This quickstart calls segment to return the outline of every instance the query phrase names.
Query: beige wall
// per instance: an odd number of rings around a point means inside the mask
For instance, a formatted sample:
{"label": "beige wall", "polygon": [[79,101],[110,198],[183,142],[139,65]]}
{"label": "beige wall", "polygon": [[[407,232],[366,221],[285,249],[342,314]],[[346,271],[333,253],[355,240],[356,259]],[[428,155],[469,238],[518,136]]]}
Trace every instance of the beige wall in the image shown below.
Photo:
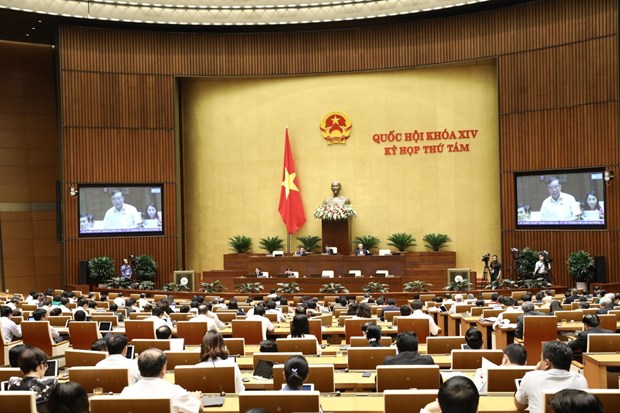
{"label": "beige wall", "polygon": [[[286,239],[286,230],[277,211],[283,158],[284,127],[288,125],[307,221],[296,235],[321,235],[320,222],[312,217],[313,211],[330,192],[330,181],[339,180],[358,213],[353,222],[353,235],[376,235],[386,245],[386,237],[395,232],[410,232],[418,239],[416,250],[424,250],[422,236],[430,232],[446,233],[454,240],[448,248],[457,251],[457,265],[480,271],[480,256],[485,252],[500,253],[499,160],[496,65],[492,62],[473,62],[463,65],[438,66],[412,70],[304,77],[191,79],[183,81],[182,94],[186,267],[201,270],[222,268],[222,254],[228,253],[227,239],[238,234],[253,237],[255,252],[262,252],[258,247],[259,238],[277,235]],[[456,142],[469,144],[469,152],[449,153],[446,146],[441,153],[388,156],[384,155],[387,144],[376,144],[372,138],[377,133],[445,130],[478,129],[477,138],[466,140],[399,142],[397,146],[422,146]],[[324,115],[334,110],[346,114],[353,124],[351,137],[345,145],[327,145],[320,135],[319,124]]]}

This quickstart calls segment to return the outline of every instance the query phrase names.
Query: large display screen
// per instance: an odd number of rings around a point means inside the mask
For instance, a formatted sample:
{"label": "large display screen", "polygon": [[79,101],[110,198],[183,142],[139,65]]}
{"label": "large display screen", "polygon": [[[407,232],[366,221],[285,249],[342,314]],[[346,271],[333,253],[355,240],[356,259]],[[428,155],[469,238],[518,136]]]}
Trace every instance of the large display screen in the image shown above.
{"label": "large display screen", "polygon": [[606,228],[605,211],[605,173],[604,168],[592,168],[594,169],[579,170],[540,171],[515,174],[517,228],[525,229],[554,227],[575,229],[584,228]]}
{"label": "large display screen", "polygon": [[79,204],[79,237],[107,236],[142,235],[163,235],[163,186],[159,184],[82,184],[78,186]]}

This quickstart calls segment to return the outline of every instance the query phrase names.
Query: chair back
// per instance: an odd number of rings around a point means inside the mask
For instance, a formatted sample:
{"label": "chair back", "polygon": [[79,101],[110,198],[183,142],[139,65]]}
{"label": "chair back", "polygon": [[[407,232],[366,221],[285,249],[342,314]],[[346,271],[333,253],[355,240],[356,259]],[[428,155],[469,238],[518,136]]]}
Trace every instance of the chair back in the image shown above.
{"label": "chair back", "polygon": [[[611,412],[616,411],[620,402],[620,390],[616,389],[587,389],[583,390],[594,395],[601,403],[605,412]],[[553,409],[550,407],[549,403],[555,394],[555,392],[549,391],[544,391],[545,405],[544,409],[544,413],[554,413]]]}
{"label": "chair back", "polygon": [[[368,340],[367,338],[362,336],[363,337],[351,337],[350,346],[351,347],[368,347]],[[380,346],[383,347],[389,347],[392,343],[392,338],[388,336],[382,336],[380,340]]]}
{"label": "chair back", "polygon": [[[533,315],[523,316],[523,344],[526,348],[528,355],[536,355],[541,354],[543,343],[549,341],[553,341],[557,339],[557,317],[544,315],[539,316]],[[527,362],[528,365],[535,365],[537,362],[537,357],[529,356]]]}
{"label": "chair back", "polygon": [[65,352],[65,362],[67,368],[79,366],[95,366],[99,361],[103,360],[108,357],[108,352],[99,351],[83,350],[67,349]]}
{"label": "chair back", "polygon": [[39,348],[45,352],[50,358],[53,354],[53,340],[49,328],[49,321],[24,321],[21,323],[22,333],[22,339],[23,343]]}
{"label": "chair back", "polygon": [[279,352],[300,352],[305,355],[317,355],[317,340],[314,338],[278,338],[276,341],[277,347]]}
{"label": "chair back", "polygon": [[482,318],[496,317],[501,313],[505,311],[505,310],[501,308],[499,309],[483,309],[482,316]]}
{"label": "chair back", "polygon": [[19,377],[23,376],[23,374],[19,368],[7,367],[0,367],[0,382],[2,381],[6,381],[10,378],[15,376]]}
{"label": "chair back", "polygon": [[271,321],[273,323],[277,323],[278,321],[278,315],[280,314],[274,313],[265,313],[265,317]]}
{"label": "chair back", "polygon": [[517,323],[518,316],[519,317],[523,315],[523,313],[521,312],[507,312],[506,311],[502,312],[503,316],[502,316],[504,320],[509,320],[510,323]]}
{"label": "chair back", "polygon": [[200,361],[200,351],[178,351],[164,350],[167,360],[167,369],[172,370],[179,366],[184,365],[197,365]]}
{"label": "chair back", "polygon": [[172,411],[171,398],[155,398],[152,396],[145,396],[145,398],[134,398],[115,395],[113,396],[94,396],[90,398],[90,413],[97,413],[124,412],[141,413],[168,412]]}
{"label": "chair back", "polygon": [[557,317],[558,320],[577,321],[581,321],[583,317],[583,312],[580,310],[571,310],[567,311],[566,310],[562,311],[557,311],[553,314]]}
{"label": "chair back", "polygon": [[604,333],[600,334],[587,334],[587,352],[597,353],[606,352],[610,352],[615,353],[620,350],[620,334],[616,333]]}
{"label": "chair back", "polygon": [[136,339],[155,339],[155,335],[154,322],[151,320],[125,320],[125,334],[129,341]]}
{"label": "chair back", "polygon": [[90,350],[92,343],[99,338],[98,329],[98,325],[96,321],[73,321],[69,323],[69,332],[71,344],[74,349]]}
{"label": "chair back", "polygon": [[134,345],[136,354],[139,354],[146,350],[150,348],[157,348],[163,351],[170,350],[171,344],[170,340],[146,339],[134,339],[129,342],[129,344]]}
{"label": "chair back", "polygon": [[464,336],[432,336],[427,338],[427,354],[450,354],[452,350],[457,349],[461,349],[461,345],[465,344],[465,340]]}
{"label": "chair back", "polygon": [[148,312],[133,312],[129,313],[129,320],[138,320],[146,318],[151,316],[152,314]]}
{"label": "chair back", "polygon": [[436,390],[385,390],[383,394],[384,404],[383,412],[388,413],[417,412],[424,408],[427,404],[436,400],[438,391]]}
{"label": "chair back", "polygon": [[396,317],[397,317],[401,315],[400,311],[385,311],[383,312],[384,321],[392,323],[395,316]]}
{"label": "chair back", "polygon": [[[322,392],[329,392],[333,393],[335,391],[334,370],[334,364],[309,364],[308,376],[305,381],[305,383],[310,383],[314,384],[314,390]],[[273,378],[274,390],[280,390],[285,382],[284,375],[284,364],[276,364],[273,368]]]}
{"label": "chair back", "polygon": [[201,345],[204,336],[208,329],[208,324],[206,321],[202,322],[186,321],[178,321],[176,325],[177,331],[177,336],[184,339],[184,343],[187,345]]}
{"label": "chair back", "polygon": [[244,348],[245,344],[245,340],[242,338],[224,338],[224,342],[227,348],[230,355],[241,356],[245,355],[245,350]]}
{"label": "chair back", "polygon": [[104,392],[109,392],[120,393],[129,383],[129,375],[128,368],[108,367],[99,367],[95,368],[88,366],[82,366],[78,367],[73,367],[68,369],[69,376],[69,380],[77,382],[83,386],[87,393],[93,393],[93,388],[98,387],[103,388]]}
{"label": "chair back", "polygon": [[237,311],[235,310],[230,311],[226,310],[228,311],[218,311],[216,312],[219,320],[225,323],[229,323],[233,320],[237,318]]}
{"label": "chair back", "polygon": [[36,400],[36,393],[32,391],[0,391],[0,413],[11,413],[15,412],[26,413],[37,413]]}
{"label": "chair back", "polygon": [[291,356],[296,355],[304,355],[300,352],[271,352],[263,353],[257,352],[259,353],[253,353],[252,357],[253,359],[253,368],[255,369],[259,361],[259,360],[263,360],[270,361],[276,364],[284,364]]}
{"label": "chair back", "polygon": [[310,320],[320,320],[322,325],[322,326],[329,327],[332,325],[333,321],[333,316],[330,312],[330,314],[326,314],[316,315],[311,317]]}
{"label": "chair back", "polygon": [[511,293],[511,297],[515,300],[518,301],[528,292],[524,291],[514,291]]}
{"label": "chair back", "polygon": [[344,325],[345,329],[345,338],[346,344],[350,344],[350,338],[354,336],[360,336],[362,332],[362,326],[367,323],[377,324],[378,319],[374,318],[352,318],[348,319],[345,319]]}
{"label": "chair back", "polygon": [[184,365],[177,365],[174,372],[175,380],[175,384],[179,385],[189,391],[200,391],[204,393],[219,393],[223,391],[227,393],[235,393],[235,370],[234,366],[206,366]]}
{"label": "chair back", "polygon": [[515,379],[520,379],[529,371],[531,371],[535,368],[532,366],[499,366],[495,367],[487,368],[487,392],[516,392]]}
{"label": "chair back", "polygon": [[440,374],[438,365],[378,365],[376,369],[376,392],[382,392],[388,389],[438,389],[440,384]]}
{"label": "chair back", "polygon": [[262,322],[259,320],[238,320],[234,319],[236,320],[232,320],[232,336],[235,338],[244,338],[247,345],[255,345],[259,344],[263,339],[263,331]]}
{"label": "chair back", "polygon": [[[9,350],[13,347],[24,343],[20,340],[12,341],[11,343],[5,344],[4,337],[1,332],[2,328],[0,328],[0,361],[0,365],[9,365]],[[0,322],[0,327],[1,327],[1,320]]]}
{"label": "chair back", "polygon": [[396,325],[396,320],[398,320],[397,329],[398,329],[398,333],[410,331],[411,332],[415,332],[418,338],[419,344],[425,344],[428,336],[430,335],[429,319],[423,318],[401,317],[396,317],[394,320]]}
{"label": "chair back", "polygon": [[379,365],[384,364],[385,357],[390,356],[396,356],[396,347],[353,347],[348,349],[347,358],[348,368],[351,370],[374,370]]}
{"label": "chair back", "polygon": [[72,315],[62,315],[58,316],[51,316],[47,317],[48,322],[49,321],[51,326],[64,328],[67,320],[72,319]]}
{"label": "chair back", "polygon": [[452,350],[452,370],[476,369],[482,367],[482,359],[483,357],[497,365],[500,365],[503,357],[503,350]]}
{"label": "chair back", "polygon": [[193,317],[193,314],[189,313],[171,313],[169,315],[172,320],[177,322],[180,321],[186,321]]}
{"label": "chair back", "polygon": [[239,411],[244,412],[251,408],[258,406],[264,408],[267,412],[288,413],[299,412],[300,408],[305,411],[310,412],[320,412],[319,391],[294,391],[290,392],[272,391],[245,391],[239,395]]}
{"label": "chair back", "polygon": [[93,322],[94,321],[98,323],[102,321],[107,322],[111,322],[113,327],[117,327],[118,325],[118,317],[115,315],[109,315],[93,314],[91,317]]}
{"label": "chair back", "polygon": [[[616,332],[617,328],[617,315],[615,314],[599,314],[598,317],[600,321],[599,327],[605,329],[612,330],[610,331]],[[617,348],[620,350],[620,347]]]}

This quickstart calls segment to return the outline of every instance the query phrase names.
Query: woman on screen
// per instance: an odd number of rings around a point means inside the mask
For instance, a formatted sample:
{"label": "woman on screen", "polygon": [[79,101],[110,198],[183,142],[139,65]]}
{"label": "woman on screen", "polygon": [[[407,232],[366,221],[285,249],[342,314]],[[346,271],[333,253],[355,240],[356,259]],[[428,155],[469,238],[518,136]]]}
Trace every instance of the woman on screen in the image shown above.
{"label": "woman on screen", "polygon": [[600,204],[598,196],[595,191],[590,191],[585,195],[584,211],[582,215],[583,219],[587,220],[590,219],[604,219],[604,213],[603,208]]}
{"label": "woman on screen", "polygon": [[147,227],[152,226],[148,224],[150,223],[156,224],[156,226],[161,226],[161,218],[158,213],[155,205],[152,201],[146,205],[145,211],[143,214],[143,218],[144,226]]}

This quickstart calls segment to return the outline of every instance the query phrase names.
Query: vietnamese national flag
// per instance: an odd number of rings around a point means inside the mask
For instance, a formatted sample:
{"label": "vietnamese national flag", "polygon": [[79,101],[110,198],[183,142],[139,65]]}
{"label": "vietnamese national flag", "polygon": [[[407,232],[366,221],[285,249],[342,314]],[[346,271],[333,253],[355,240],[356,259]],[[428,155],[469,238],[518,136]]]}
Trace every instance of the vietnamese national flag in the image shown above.
{"label": "vietnamese national flag", "polygon": [[279,206],[278,210],[287,228],[288,234],[293,234],[305,223],[306,219],[302,203],[300,192],[299,181],[296,175],[289,139],[287,127],[285,134],[285,142],[284,159]]}

